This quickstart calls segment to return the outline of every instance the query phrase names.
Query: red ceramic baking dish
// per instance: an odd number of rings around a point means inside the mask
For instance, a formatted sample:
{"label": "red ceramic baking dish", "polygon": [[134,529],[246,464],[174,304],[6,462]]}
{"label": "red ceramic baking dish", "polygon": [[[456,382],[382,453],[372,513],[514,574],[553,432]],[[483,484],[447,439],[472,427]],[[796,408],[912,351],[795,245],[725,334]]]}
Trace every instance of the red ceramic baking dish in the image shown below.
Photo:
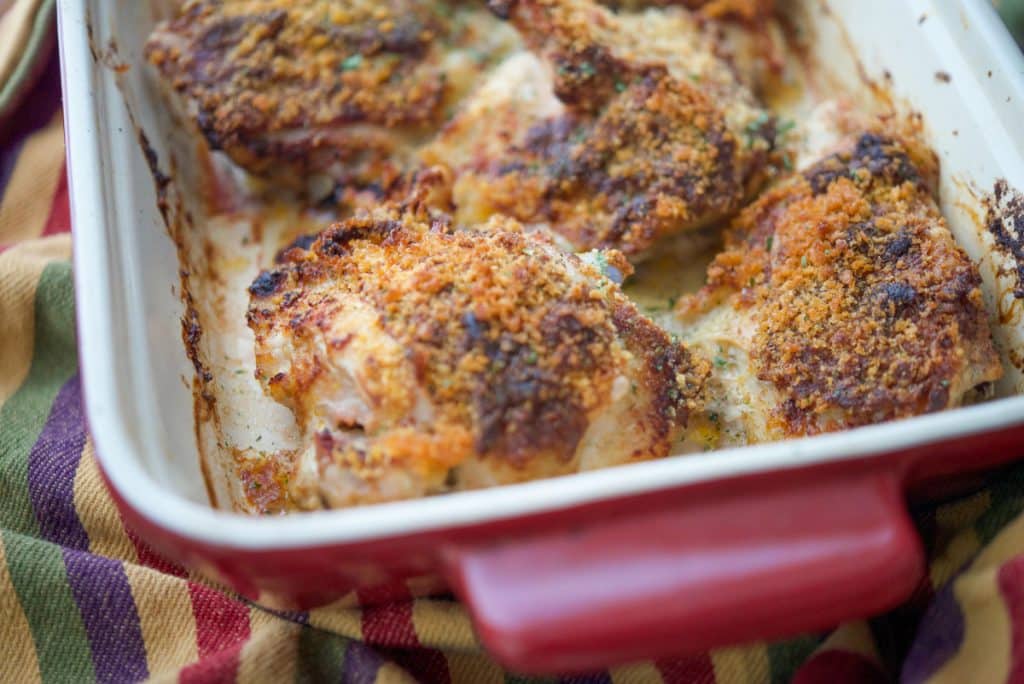
{"label": "red ceramic baking dish", "polygon": [[807,439],[683,456],[538,482],[360,508],[276,517],[249,516],[213,508],[201,473],[191,382],[194,371],[182,347],[178,257],[160,216],[154,184],[136,132],[143,131],[160,165],[168,163],[173,135],[161,115],[164,108],[142,73],[141,45],[154,22],[148,3],[98,0],[60,0],[60,33],[66,108],[79,340],[88,417],[103,473],[127,521],[143,539],[171,558],[207,573],[264,605],[303,608],[322,605],[356,588],[380,598],[404,594],[410,584],[449,587],[466,603],[485,646],[510,669],[538,673],[579,671],[750,640],[785,636],[885,610],[908,597],[924,570],[922,549],[906,511],[908,494],[1024,455],[1024,346],[1016,255],[997,246],[990,229],[1001,219],[1012,231],[1014,187],[1024,187],[1024,61],[986,1],[795,0],[810,39],[806,57],[828,67],[835,86],[865,101],[884,97],[922,113],[925,134],[942,160],[941,205],[959,242],[978,264],[1006,374],[991,401],[938,414]]}

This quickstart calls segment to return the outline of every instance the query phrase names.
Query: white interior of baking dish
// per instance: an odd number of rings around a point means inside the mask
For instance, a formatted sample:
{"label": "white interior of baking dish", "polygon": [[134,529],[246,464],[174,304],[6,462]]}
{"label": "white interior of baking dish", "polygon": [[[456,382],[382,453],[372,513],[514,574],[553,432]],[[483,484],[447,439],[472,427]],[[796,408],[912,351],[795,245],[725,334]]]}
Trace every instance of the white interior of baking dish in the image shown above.
{"label": "white interior of baking dish", "polygon": [[[125,97],[161,160],[166,160],[171,132],[162,100],[152,90],[142,69],[132,67],[122,74],[124,94],[115,83],[116,62],[141,65],[141,47],[153,21],[148,3],[127,0],[60,0],[70,163],[80,348],[88,414],[102,465],[116,488],[132,507],[165,527],[194,538],[237,547],[284,547],[354,540],[486,520],[733,475],[857,457],[989,430],[1024,421],[1024,375],[1009,362],[996,400],[963,409],[816,438],[691,455],[508,487],[363,508],[272,518],[255,518],[210,508],[197,453],[192,386],[193,368],[182,345],[178,260],[158,210],[154,185],[125,103]],[[1020,303],[1004,293],[1016,285],[980,223],[985,214],[979,199],[999,178],[1024,189],[1024,132],[1020,126],[1024,89],[1024,60],[985,1],[801,0],[800,13],[808,19],[814,61],[827,66],[839,87],[868,101],[875,97],[864,76],[924,114],[926,135],[942,161],[941,204],[955,234],[982,271],[990,311],[1003,313],[995,335],[1005,358],[1023,348]]]}

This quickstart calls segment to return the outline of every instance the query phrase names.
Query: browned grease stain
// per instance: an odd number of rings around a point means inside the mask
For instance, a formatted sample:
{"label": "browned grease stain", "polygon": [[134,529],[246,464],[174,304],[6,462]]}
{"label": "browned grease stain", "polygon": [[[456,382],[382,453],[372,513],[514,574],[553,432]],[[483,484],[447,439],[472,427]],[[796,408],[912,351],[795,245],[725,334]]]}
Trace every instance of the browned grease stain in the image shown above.
{"label": "browned grease stain", "polygon": [[[1018,189],[1011,187],[1005,179],[998,179],[995,183],[992,191],[981,199],[985,210],[983,227],[993,240],[993,250],[1002,255],[1008,263],[999,267],[998,276],[1012,278],[1012,287],[1005,293],[999,293],[1000,323],[1011,322],[1020,312],[1020,300],[1024,299],[1024,195]],[[1008,303],[1004,311],[1004,304],[1008,299]]]}
{"label": "browned grease stain", "polygon": [[881,110],[895,110],[895,102],[890,90],[891,74],[885,72],[881,82],[869,75],[858,55],[858,51],[845,26],[835,17],[828,0],[820,0],[816,3],[811,2],[795,4],[791,15],[781,13],[780,22],[791,56],[797,60],[805,74],[809,74],[808,87],[817,100],[827,99],[827,91],[846,91],[835,82],[835,76],[822,67],[814,58],[812,46],[820,39],[809,30],[814,23],[807,14],[815,10],[828,17],[835,27],[844,52],[848,55],[856,71],[858,79],[875,100]]}
{"label": "browned grease stain", "polygon": [[[195,442],[200,455],[199,464],[208,498],[212,506],[219,507],[200,433],[202,424],[218,418],[215,408],[216,399],[210,388],[214,376],[202,357],[200,345],[203,333],[201,318],[191,291],[189,269],[181,267],[179,271],[179,290],[184,309],[181,321],[181,336],[187,356],[192,363],[195,371],[191,388],[193,396],[193,427]],[[183,233],[192,223],[191,215],[184,209],[183,204],[175,189],[172,171],[165,172],[161,169],[158,155],[129,107],[129,116],[154,183],[157,196],[157,206],[168,234],[175,246],[179,264],[187,263]]]}
{"label": "browned grease stain", "polygon": [[[996,279],[995,288],[996,319],[999,325],[1013,325],[1019,322],[1024,309],[1024,216],[1024,193],[1013,187],[1004,179],[997,179],[991,191],[983,191],[971,182],[954,177],[953,181],[959,191],[954,205],[967,216],[978,231],[982,244],[989,246],[991,254],[1000,256],[1005,263],[997,264],[993,261]],[[1024,372],[1024,350],[1006,349],[1005,358],[1017,369]]]}
{"label": "browned grease stain", "polygon": [[[218,420],[214,393],[209,389],[214,377],[202,356],[200,345],[203,333],[201,318],[190,288],[190,270],[184,265],[188,263],[184,232],[194,226],[193,216],[185,207],[175,183],[175,162],[171,158],[166,171],[161,166],[160,159],[147,134],[138,121],[130,100],[126,96],[125,103],[128,116],[153,182],[157,200],[156,205],[165,228],[175,247],[179,265],[179,290],[184,309],[181,320],[181,336],[186,353],[195,370],[191,385],[193,400],[193,432],[199,455],[199,465],[208,499],[214,508],[219,506],[200,432],[201,426],[208,422]],[[94,28],[91,23],[86,26],[91,55],[95,63],[108,69],[114,74],[119,91],[126,92],[121,79],[131,66],[120,58],[116,42],[111,40],[103,51],[98,48]]]}
{"label": "browned grease stain", "polygon": [[980,229],[984,224],[984,217],[981,211],[981,194],[971,182],[954,176],[951,180],[956,187],[958,191],[953,203],[959,210],[969,217],[972,224]]}

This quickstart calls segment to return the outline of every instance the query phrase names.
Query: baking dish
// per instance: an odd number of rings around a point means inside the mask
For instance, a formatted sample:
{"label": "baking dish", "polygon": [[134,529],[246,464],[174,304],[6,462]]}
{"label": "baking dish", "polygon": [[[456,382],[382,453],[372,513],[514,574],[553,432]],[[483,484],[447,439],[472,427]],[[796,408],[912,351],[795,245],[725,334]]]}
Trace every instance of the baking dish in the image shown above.
{"label": "baking dish", "polygon": [[159,127],[161,102],[132,68],[152,20],[146,3],[61,0],[59,7],[72,211],[79,343],[87,413],[103,473],[127,522],[161,553],[217,578],[263,605],[292,608],[322,605],[353,589],[372,589],[377,599],[405,595],[410,580],[438,577],[466,603],[482,642],[509,668],[529,673],[580,671],[755,639],[778,637],[885,610],[909,596],[923,572],[923,553],[906,511],[905,493],[950,476],[1002,463],[1024,453],[1024,376],[1019,368],[1024,354],[1014,250],[999,249],[986,226],[995,183],[1024,188],[1024,136],[1019,127],[1024,99],[1024,61],[989,5],[981,0],[796,1],[810,24],[808,58],[827,64],[838,86],[865,99],[892,98],[923,113],[925,134],[942,159],[941,204],[959,241],[979,264],[1007,372],[994,401],[939,414],[814,438],[692,455],[532,483],[407,502],[284,517],[250,517],[211,508],[197,456],[191,365],[181,342],[182,304],[175,247],[162,223],[153,179],[136,132],[142,130],[163,173],[171,133]]}

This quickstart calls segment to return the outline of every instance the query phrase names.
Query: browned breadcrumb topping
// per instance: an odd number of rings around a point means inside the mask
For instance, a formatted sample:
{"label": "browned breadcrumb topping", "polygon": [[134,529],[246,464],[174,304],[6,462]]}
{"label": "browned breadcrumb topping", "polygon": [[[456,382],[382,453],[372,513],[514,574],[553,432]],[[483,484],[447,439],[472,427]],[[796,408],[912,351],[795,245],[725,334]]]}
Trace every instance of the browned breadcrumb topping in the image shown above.
{"label": "browned breadcrumb topping", "polygon": [[240,0],[224,2],[190,0],[166,30],[183,38],[181,48],[155,41],[148,46],[147,57],[173,80],[174,88],[188,91],[199,103],[205,131],[217,140],[229,140],[270,131],[343,122],[367,121],[389,125],[434,121],[443,85],[441,73],[422,74],[422,59],[432,41],[443,38],[446,29],[429,3],[404,2],[337,2],[321,0],[300,3],[289,0]]}
{"label": "browned breadcrumb topping", "polygon": [[[412,387],[394,381],[387,360],[375,359],[368,383],[378,414],[369,449],[321,435],[321,450],[346,467],[366,468],[374,462],[430,461],[448,467],[472,456],[491,456],[520,466],[539,458],[571,459],[592,417],[589,413],[609,402],[613,383],[632,364],[640,363],[639,382],[652,397],[647,413],[637,416],[638,424],[659,438],[650,444],[638,439],[636,457],[664,456],[672,434],[696,407],[708,366],[639,314],[614,283],[631,270],[621,253],[607,252],[600,257],[601,269],[559,252],[509,219],[495,219],[485,232],[453,232],[443,219],[420,208],[385,207],[354,217],[323,233],[308,249],[291,249],[280,269],[262,273],[252,285],[249,324],[256,334],[258,375],[274,397],[294,409],[302,425],[310,423],[309,391],[330,361],[313,341],[343,312],[364,305],[403,352],[396,364],[412,363],[418,383],[437,412],[429,427],[415,423]],[[291,372],[266,375],[266,345],[280,334],[291,338]],[[343,348],[347,339],[327,341],[330,348]]]}
{"label": "browned breadcrumb topping", "polygon": [[678,78],[663,64],[642,59],[628,61],[615,55],[610,43],[626,39],[616,17],[595,4],[554,0],[516,0],[490,4],[504,16],[510,17],[532,48],[544,55],[554,71],[556,96],[570,108],[565,116],[536,125],[521,144],[514,145],[499,159],[481,159],[469,173],[475,176],[474,191],[485,196],[490,207],[526,223],[546,223],[580,249],[615,247],[630,257],[646,253],[661,237],[700,226],[736,210],[752,188],[759,184],[775,143],[775,120],[766,113],[750,124],[742,140],[727,123],[724,107],[697,78]]}
{"label": "browned breadcrumb topping", "polygon": [[[233,161],[251,173],[287,179],[286,171],[296,170],[301,174],[330,171],[343,183],[373,182],[385,188],[401,170],[401,165],[383,163],[408,152],[416,137],[431,134],[444,122],[451,99],[466,86],[462,77],[454,84],[445,57],[453,48],[468,49],[481,66],[489,59],[483,25],[458,13],[458,3],[440,2],[337,0],[188,0],[175,19],[159,26],[146,45],[146,55],[170,88],[183,96],[198,127],[213,149],[226,151]],[[475,16],[488,17],[482,6]]]}
{"label": "browned breadcrumb topping", "polygon": [[751,356],[758,378],[774,385],[783,399],[773,418],[784,434],[799,435],[858,426],[942,409],[957,401],[967,389],[960,380],[970,366],[977,382],[996,380],[1002,372],[986,320],[978,272],[953,239],[926,185],[935,163],[914,146],[869,131],[843,151],[833,155],[765,195],[741,213],[726,232],[726,247],[709,268],[706,288],[678,305],[685,315],[707,310],[723,301],[738,309],[752,309],[756,325]]}
{"label": "browned breadcrumb topping", "polygon": [[[617,247],[630,256],[648,251],[659,239],[725,214],[737,206],[746,192],[746,177],[734,161],[740,144],[725,126],[720,114],[699,90],[671,81],[662,71],[635,78],[594,121],[582,121],[570,116],[533,128],[524,147],[512,150],[489,187],[494,208],[531,223],[547,222],[579,249]],[[689,119],[693,125],[677,125]]]}

